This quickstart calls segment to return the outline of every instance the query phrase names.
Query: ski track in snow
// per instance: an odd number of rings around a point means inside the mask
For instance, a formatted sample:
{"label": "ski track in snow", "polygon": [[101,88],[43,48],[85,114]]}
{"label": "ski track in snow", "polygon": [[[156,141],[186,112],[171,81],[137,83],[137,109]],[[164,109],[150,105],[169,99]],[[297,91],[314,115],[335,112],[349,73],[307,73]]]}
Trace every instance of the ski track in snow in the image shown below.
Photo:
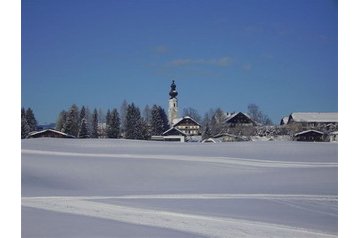
{"label": "ski track in snow", "polygon": [[229,238],[246,237],[336,237],[336,235],[332,235],[303,229],[299,228],[267,223],[238,219],[208,216],[187,214],[183,213],[131,207],[127,206],[116,205],[95,201],[97,199],[111,199],[115,198],[120,199],[197,199],[229,199],[248,198],[288,200],[295,200],[302,199],[320,201],[336,201],[338,196],[322,195],[297,195],[283,194],[279,195],[271,194],[172,194],[170,195],[163,194],[159,195],[116,196],[110,197],[90,196],[92,197],[22,197],[22,206],[48,210],[56,212],[75,214],[113,220],[127,223],[171,229],[203,235],[209,237],[225,237]]}
{"label": "ski track in snow", "polygon": [[99,154],[87,153],[66,152],[50,151],[46,151],[23,149],[22,152],[24,154],[41,155],[62,156],[83,157],[96,157],[111,158],[126,159],[130,158],[137,159],[144,159],[167,160],[174,160],[194,162],[201,162],[223,164],[238,166],[268,167],[269,168],[333,168],[338,167],[338,163],[332,162],[292,162],[280,161],[266,160],[248,159],[228,157],[207,157],[199,156],[177,155],[157,155],[151,154],[147,155],[141,154],[105,154],[97,153]]}

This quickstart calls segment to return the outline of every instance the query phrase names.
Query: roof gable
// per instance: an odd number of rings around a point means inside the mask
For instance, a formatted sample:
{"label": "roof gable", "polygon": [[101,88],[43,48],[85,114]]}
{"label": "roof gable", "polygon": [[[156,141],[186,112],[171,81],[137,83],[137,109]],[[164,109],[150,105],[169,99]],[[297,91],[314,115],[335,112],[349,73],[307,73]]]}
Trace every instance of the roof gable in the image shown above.
{"label": "roof gable", "polygon": [[201,126],[200,124],[190,117],[188,116],[184,116],[186,117],[180,118],[178,120],[177,119],[173,125],[173,127],[175,127],[181,124],[187,123],[188,124],[194,124],[200,126]]}
{"label": "roof gable", "polygon": [[224,123],[244,124],[251,124],[249,123],[255,124],[255,123],[250,117],[250,116],[245,113],[239,112],[233,114],[224,120]]}
{"label": "roof gable", "polygon": [[30,133],[28,136],[29,137],[31,137],[43,134],[50,133],[50,132],[53,133],[60,135],[64,137],[71,138],[75,138],[75,137],[69,134],[67,134],[63,132],[52,129],[46,129],[44,130],[38,131]]}
{"label": "roof gable", "polygon": [[174,127],[171,127],[171,128],[164,132],[163,131],[163,136],[177,135],[186,136],[186,134],[178,129]]}

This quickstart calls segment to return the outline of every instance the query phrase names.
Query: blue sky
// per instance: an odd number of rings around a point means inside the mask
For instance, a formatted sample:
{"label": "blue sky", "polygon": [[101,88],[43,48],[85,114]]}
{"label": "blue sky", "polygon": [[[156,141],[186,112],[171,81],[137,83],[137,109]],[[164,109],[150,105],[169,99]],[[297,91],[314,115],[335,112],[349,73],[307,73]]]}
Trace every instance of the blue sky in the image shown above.
{"label": "blue sky", "polygon": [[21,103],[23,107],[31,107],[40,123],[55,122],[60,111],[68,108],[74,103],[104,110],[120,106],[124,99],[143,108],[147,104],[158,104],[167,109],[171,81],[176,80],[180,108],[193,107],[203,114],[211,108],[221,107],[225,111],[246,111],[248,103],[256,103],[276,124],[284,116],[292,112],[305,111],[316,111],[329,112],[338,110],[338,1],[324,0],[166,0],[75,0],[70,1],[22,0],[22,68]]}

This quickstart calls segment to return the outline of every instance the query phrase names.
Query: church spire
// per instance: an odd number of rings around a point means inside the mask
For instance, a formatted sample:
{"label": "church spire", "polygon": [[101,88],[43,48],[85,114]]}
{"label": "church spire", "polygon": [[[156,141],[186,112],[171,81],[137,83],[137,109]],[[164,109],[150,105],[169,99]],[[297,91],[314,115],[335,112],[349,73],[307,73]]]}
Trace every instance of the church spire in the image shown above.
{"label": "church spire", "polygon": [[178,101],[176,97],[178,94],[178,92],[176,90],[176,85],[174,80],[173,80],[171,85],[171,89],[169,93],[170,97],[169,101],[168,114],[168,121],[170,126],[172,126],[174,124],[173,121],[178,118]]}

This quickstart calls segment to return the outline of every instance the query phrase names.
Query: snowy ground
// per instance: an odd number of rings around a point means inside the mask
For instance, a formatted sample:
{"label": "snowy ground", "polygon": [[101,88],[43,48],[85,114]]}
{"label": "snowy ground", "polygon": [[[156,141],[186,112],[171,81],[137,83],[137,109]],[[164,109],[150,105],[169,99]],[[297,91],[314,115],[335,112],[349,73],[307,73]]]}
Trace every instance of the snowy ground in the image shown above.
{"label": "snowy ground", "polygon": [[265,142],[248,142],[213,144],[113,140],[43,139],[22,140],[22,237],[236,237],[337,237],[337,185],[337,144],[333,143]]}

